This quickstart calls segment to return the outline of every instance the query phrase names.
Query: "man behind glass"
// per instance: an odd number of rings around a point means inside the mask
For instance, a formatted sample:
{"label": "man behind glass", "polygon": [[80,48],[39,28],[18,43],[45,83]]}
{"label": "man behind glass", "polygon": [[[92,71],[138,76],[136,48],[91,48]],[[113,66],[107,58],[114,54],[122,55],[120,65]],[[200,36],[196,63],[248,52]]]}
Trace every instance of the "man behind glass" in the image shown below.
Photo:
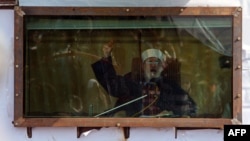
{"label": "man behind glass", "polygon": [[103,49],[104,57],[100,60],[91,65],[98,81],[107,92],[111,95],[118,98],[116,104],[117,108],[104,115],[107,116],[111,116],[122,111],[126,114],[123,116],[134,117],[190,117],[194,117],[196,112],[196,104],[186,92],[175,82],[166,78],[168,74],[164,73],[164,69],[168,68],[169,61],[166,56],[158,49],[148,49],[142,52],[141,56],[142,66],[142,70],[139,77],[141,79],[134,79],[131,72],[123,76],[117,75],[112,63],[112,59],[111,55],[113,46],[109,44],[104,44]]}

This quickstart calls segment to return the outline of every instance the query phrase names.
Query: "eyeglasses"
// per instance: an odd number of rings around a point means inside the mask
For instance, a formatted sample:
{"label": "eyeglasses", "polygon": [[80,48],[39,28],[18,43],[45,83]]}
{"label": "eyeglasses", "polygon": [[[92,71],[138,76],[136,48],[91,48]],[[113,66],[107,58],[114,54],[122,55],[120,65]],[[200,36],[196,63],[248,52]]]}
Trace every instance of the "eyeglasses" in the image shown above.
{"label": "eyeglasses", "polygon": [[160,61],[145,61],[146,64],[151,65],[156,65],[160,64]]}

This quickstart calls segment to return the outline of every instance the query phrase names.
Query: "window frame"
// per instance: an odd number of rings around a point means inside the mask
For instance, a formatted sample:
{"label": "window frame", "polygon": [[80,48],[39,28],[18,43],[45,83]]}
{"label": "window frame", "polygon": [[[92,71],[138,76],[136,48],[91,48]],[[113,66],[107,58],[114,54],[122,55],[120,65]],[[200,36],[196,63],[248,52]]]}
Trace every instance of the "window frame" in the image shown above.
{"label": "window frame", "polygon": [[[14,28],[15,26],[14,37],[14,103],[14,119],[13,123],[15,127],[86,127],[90,128],[105,127],[165,127],[188,128],[218,128],[222,129],[226,124],[234,124],[234,121],[241,121],[242,111],[242,101],[241,97],[242,93],[242,62],[241,58],[242,44],[242,7],[15,7]],[[179,16],[232,16],[233,22],[233,51],[232,82],[232,106],[232,119],[218,118],[114,118],[116,117],[108,118],[79,118],[71,117],[59,118],[55,117],[51,118],[28,118],[24,117],[24,81],[24,68],[25,70],[24,61],[24,17],[27,15],[31,15],[38,16],[42,15],[59,16],[65,15],[100,16]],[[168,13],[167,15],[162,13]]]}
{"label": "window frame", "polygon": [[18,3],[17,0],[1,0],[0,2],[0,6],[13,6],[17,4]]}

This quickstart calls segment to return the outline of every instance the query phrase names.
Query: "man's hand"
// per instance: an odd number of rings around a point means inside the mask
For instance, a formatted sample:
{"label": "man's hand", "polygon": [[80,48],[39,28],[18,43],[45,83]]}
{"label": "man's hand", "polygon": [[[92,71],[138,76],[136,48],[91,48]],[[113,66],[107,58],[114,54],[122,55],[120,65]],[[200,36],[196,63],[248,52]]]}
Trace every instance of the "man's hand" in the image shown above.
{"label": "man's hand", "polygon": [[112,39],[109,43],[103,45],[103,53],[105,58],[106,56],[106,58],[110,56],[111,56],[113,47],[114,47],[114,43]]}
{"label": "man's hand", "polygon": [[165,50],[164,52],[165,56],[163,64],[163,68],[165,69],[175,66],[177,64],[179,64],[179,62],[176,56],[176,53],[174,48],[172,44],[170,44],[171,48],[171,49],[173,53],[171,56],[168,51]]}
{"label": "man's hand", "polygon": [[163,116],[168,117],[173,115],[173,113],[174,112],[165,110],[160,113],[155,116],[158,117],[165,117]]}

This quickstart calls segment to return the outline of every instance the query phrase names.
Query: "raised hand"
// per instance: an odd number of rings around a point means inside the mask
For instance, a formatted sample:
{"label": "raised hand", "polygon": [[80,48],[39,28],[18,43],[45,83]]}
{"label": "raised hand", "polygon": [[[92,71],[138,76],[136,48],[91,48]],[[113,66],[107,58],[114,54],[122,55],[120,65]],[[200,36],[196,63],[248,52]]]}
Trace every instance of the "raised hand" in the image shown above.
{"label": "raised hand", "polygon": [[112,40],[108,43],[103,45],[103,50],[102,48],[103,52],[105,58],[106,56],[106,58],[110,56],[111,56],[113,47],[114,47],[114,41]]}

